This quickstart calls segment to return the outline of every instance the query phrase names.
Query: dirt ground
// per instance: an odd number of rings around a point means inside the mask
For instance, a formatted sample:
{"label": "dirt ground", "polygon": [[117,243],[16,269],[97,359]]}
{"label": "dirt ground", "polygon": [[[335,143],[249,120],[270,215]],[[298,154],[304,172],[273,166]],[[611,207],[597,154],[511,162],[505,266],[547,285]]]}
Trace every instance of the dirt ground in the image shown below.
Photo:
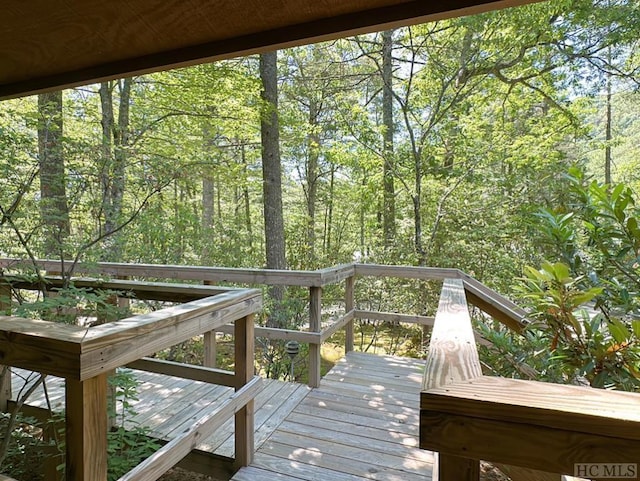
{"label": "dirt ground", "polygon": [[191,472],[178,468],[173,468],[160,478],[159,477],[159,481],[229,481],[214,478],[209,476]]}

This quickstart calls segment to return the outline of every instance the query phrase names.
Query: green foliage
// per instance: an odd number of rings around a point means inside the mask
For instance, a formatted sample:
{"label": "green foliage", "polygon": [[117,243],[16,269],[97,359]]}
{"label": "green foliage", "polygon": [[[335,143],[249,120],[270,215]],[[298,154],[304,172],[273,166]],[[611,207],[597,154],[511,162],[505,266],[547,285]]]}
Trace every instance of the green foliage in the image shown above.
{"label": "green foliage", "polygon": [[[516,287],[519,294],[529,308],[532,322],[527,328],[525,339],[531,343],[530,352],[539,351],[526,360],[532,365],[538,366],[542,377],[563,380],[567,382],[588,382],[591,386],[633,390],[640,390],[640,313],[638,304],[640,237],[638,222],[640,211],[635,205],[634,192],[624,184],[604,185],[588,179],[578,168],[572,168],[567,177],[570,182],[570,202],[561,209],[543,209],[536,216],[537,225],[543,236],[543,245],[551,248],[549,252],[557,257],[557,262],[544,261],[540,268],[524,267],[524,276]],[[542,365],[533,358],[546,351]],[[511,348],[504,344],[501,349],[508,352]],[[512,352],[521,352],[520,346]]]}
{"label": "green foliage", "polygon": [[160,446],[154,439],[149,436],[149,428],[137,425],[132,425],[132,419],[136,414],[133,404],[137,399],[137,390],[140,385],[131,370],[119,369],[114,376],[109,378],[109,383],[115,390],[115,405],[113,411],[117,421],[115,428],[109,431],[107,436],[108,440],[107,450],[108,454],[108,481],[115,481],[157,450]]}
{"label": "green foliage", "polygon": [[34,418],[19,415],[15,427],[11,433],[7,433],[9,413],[1,413],[0,418],[0,432],[11,437],[8,447],[7,454],[0,468],[1,473],[23,481],[41,481],[45,460],[53,454],[59,454],[59,449],[56,445],[54,439],[47,439],[46,432],[48,427]]}

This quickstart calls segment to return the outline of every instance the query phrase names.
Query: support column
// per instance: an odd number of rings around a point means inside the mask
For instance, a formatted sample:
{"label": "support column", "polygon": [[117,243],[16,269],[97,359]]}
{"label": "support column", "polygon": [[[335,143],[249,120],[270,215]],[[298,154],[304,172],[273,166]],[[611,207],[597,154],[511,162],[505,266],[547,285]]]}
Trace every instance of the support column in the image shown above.
{"label": "support column", "polygon": [[[321,332],[321,327],[322,287],[310,287],[310,303],[309,307],[310,311],[309,332]],[[319,387],[321,376],[321,344],[309,344],[309,387]]]}
{"label": "support column", "polygon": [[[254,377],[254,315],[250,315],[244,318],[236,320],[234,327],[235,351],[235,363],[236,391],[242,387]],[[252,462],[254,453],[254,401],[252,400],[235,414],[235,460],[236,468],[247,466]]]}
{"label": "support column", "polygon": [[439,453],[438,456],[438,478],[433,481],[479,481],[480,477],[480,468],[478,460],[471,459]]}
{"label": "support column", "polygon": [[[204,333],[203,339],[204,355],[204,359],[203,366],[208,367],[215,368],[217,364],[217,352],[216,335],[216,331],[210,331]],[[208,286],[213,285],[213,281],[205,280],[203,284]]]}
{"label": "support column", "polygon": [[[0,365],[0,412],[8,412],[8,402],[11,398],[12,393],[11,376],[11,370],[10,366],[6,366]],[[0,278],[0,316],[11,315],[11,288],[10,284]]]}
{"label": "support column", "polygon": [[66,379],[65,386],[66,408],[66,481],[107,481],[107,373],[83,381]]}
{"label": "support column", "polygon": [[[354,310],[355,305],[354,298],[354,292],[355,276],[352,276],[345,279],[345,315]],[[345,354],[354,350],[354,321],[352,320],[345,325]]]}

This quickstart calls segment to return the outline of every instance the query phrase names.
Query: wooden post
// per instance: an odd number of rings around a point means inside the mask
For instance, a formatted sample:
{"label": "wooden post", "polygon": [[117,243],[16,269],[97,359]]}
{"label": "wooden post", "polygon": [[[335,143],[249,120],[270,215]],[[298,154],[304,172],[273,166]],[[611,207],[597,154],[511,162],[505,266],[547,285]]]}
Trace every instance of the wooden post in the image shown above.
{"label": "wooden post", "polygon": [[[236,320],[234,327],[235,349],[235,362],[236,392],[254,377],[254,314],[241,319]],[[247,466],[253,461],[254,447],[254,401],[252,400],[235,414],[235,460],[236,468]]]}
{"label": "wooden post", "polygon": [[[210,331],[204,333],[203,339],[204,349],[204,361],[203,366],[208,367],[215,368],[217,364],[217,359],[216,361],[217,354],[216,331]],[[202,283],[208,286],[213,285],[213,281],[206,280]]]}
{"label": "wooden post", "polygon": [[[309,331],[314,332],[321,332],[321,311],[322,287],[310,287],[310,314]],[[308,383],[310,387],[319,387],[321,376],[321,344],[309,344],[309,381]]]}
{"label": "wooden post", "polygon": [[478,460],[469,459],[440,453],[437,456],[438,473],[437,480],[433,481],[478,481],[480,476],[480,464]]}
{"label": "wooden post", "polygon": [[[345,279],[345,315],[354,310],[355,303],[354,302],[354,292],[355,276],[352,276]],[[345,354],[354,350],[354,321],[352,320],[345,325]]]}
{"label": "wooden post", "polygon": [[[423,381],[423,392],[459,381],[474,379],[483,376],[468,309],[463,284],[460,279],[446,279],[443,284],[442,291],[432,333]],[[479,481],[479,461],[447,454],[438,453],[438,481]],[[420,448],[428,449],[429,440],[423,431],[423,420],[421,415],[420,426]],[[421,403],[421,410],[425,407]]]}
{"label": "wooden post", "polygon": [[107,373],[83,381],[66,379],[66,481],[107,481]]}
{"label": "wooden post", "polygon": [[216,331],[212,330],[204,333],[204,337],[203,341],[204,345],[204,366],[207,367],[215,368],[217,363],[216,358],[217,354],[216,335]]}
{"label": "wooden post", "polygon": [[[130,306],[130,299],[127,297],[118,297],[117,304],[118,307],[122,309],[128,309]],[[116,279],[124,280],[128,280],[131,278],[128,276],[116,276]]]}
{"label": "wooden post", "polygon": [[[0,365],[0,412],[8,412],[8,402],[11,398],[12,393],[11,376],[11,370],[10,366],[4,366]],[[0,315],[11,315],[11,288],[10,284],[0,278]]]}

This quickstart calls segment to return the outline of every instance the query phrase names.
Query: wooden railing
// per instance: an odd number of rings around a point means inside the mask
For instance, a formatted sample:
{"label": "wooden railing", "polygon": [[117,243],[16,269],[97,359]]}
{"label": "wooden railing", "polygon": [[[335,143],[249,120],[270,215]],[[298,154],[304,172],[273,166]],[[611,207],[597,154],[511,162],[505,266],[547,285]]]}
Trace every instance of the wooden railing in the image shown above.
{"label": "wooden railing", "polygon": [[[354,295],[357,278],[391,278],[433,281],[441,281],[445,279],[460,279],[470,303],[517,331],[522,330],[526,313],[515,304],[458,269],[425,267],[391,266],[372,264],[348,264],[312,271],[226,268],[189,266],[109,263],[81,264],[73,265],[74,273],[121,278],[150,279],[165,279],[199,281],[207,284],[232,283],[247,285],[288,286],[308,288],[309,318],[308,331],[255,326],[255,336],[276,340],[292,340],[309,344],[309,366],[308,385],[318,387],[321,377],[321,345],[341,329],[345,329],[345,353],[354,349],[354,320],[363,319],[409,323],[429,326],[433,325],[433,317],[394,312],[382,312],[358,309],[358,301]],[[344,283],[344,313],[326,324],[322,325],[323,289],[331,285]],[[205,366],[215,367],[216,349],[216,337],[213,331],[205,334]],[[36,264],[44,271],[62,272],[72,266],[71,262],[39,260]],[[15,259],[0,259],[0,269],[11,271],[20,265],[33,266],[31,262]],[[216,331],[233,334],[233,326],[222,326]]]}
{"label": "wooden railing", "polygon": [[[0,315],[0,358],[3,364],[65,378],[66,479],[70,481],[107,481],[107,376],[117,368],[127,366],[233,387],[235,391],[218,404],[215,409],[179,435],[123,477],[119,481],[141,481],[154,480],[176,464],[190,452],[198,439],[206,437],[235,415],[235,463],[239,466],[249,465],[253,455],[253,399],[259,390],[260,378],[254,375],[254,315],[262,309],[261,291],[254,289],[240,289],[125,281],[77,280],[74,285],[90,289],[113,289],[139,299],[146,299],[183,302],[172,307],[92,327],[83,327]],[[235,340],[235,373],[206,367],[164,362],[145,357],[196,336],[219,328],[234,322]],[[39,289],[38,283],[6,277],[0,287],[0,308],[5,312],[11,308],[7,301],[10,288]],[[48,289],[56,290],[63,280],[47,279]]]}
{"label": "wooden railing", "polygon": [[420,447],[439,453],[438,481],[467,481],[479,479],[479,459],[494,463],[514,480],[560,480],[560,474],[570,475],[579,474],[592,479],[616,477],[625,469],[628,476],[637,480],[640,461],[640,398],[638,394],[530,381],[483,376],[475,342],[466,301],[478,294],[470,295],[466,278],[445,280],[432,334],[424,376],[420,415]]}

